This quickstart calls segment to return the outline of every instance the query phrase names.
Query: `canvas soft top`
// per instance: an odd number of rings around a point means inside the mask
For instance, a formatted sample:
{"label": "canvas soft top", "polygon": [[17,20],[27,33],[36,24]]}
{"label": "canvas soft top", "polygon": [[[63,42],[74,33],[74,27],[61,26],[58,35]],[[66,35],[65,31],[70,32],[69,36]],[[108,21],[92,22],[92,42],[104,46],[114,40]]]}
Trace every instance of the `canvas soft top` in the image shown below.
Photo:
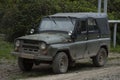
{"label": "canvas soft top", "polygon": [[83,12],[79,12],[81,13],[57,13],[53,15],[50,15],[50,17],[69,17],[82,18],[89,17],[98,18],[102,18],[107,17],[107,14],[105,13],[93,13],[89,12],[91,13]]}

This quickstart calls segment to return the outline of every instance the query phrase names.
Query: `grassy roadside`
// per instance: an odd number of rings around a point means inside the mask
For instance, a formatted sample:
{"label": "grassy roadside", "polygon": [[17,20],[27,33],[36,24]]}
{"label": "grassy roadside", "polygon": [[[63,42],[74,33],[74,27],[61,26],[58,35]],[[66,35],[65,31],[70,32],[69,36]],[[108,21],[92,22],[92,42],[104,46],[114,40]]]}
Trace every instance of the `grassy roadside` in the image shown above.
{"label": "grassy roadside", "polygon": [[113,47],[110,48],[110,52],[115,52],[120,53],[120,45],[117,45],[115,48]]}
{"label": "grassy roadside", "polygon": [[4,40],[0,38],[0,59],[14,59],[14,58],[10,53],[13,49],[13,44],[5,41]]}

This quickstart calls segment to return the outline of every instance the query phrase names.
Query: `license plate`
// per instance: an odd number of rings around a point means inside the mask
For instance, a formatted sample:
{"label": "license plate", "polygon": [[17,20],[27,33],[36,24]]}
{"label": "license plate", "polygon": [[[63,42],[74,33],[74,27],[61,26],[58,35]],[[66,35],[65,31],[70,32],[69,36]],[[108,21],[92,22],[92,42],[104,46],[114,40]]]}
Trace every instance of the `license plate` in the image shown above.
{"label": "license plate", "polygon": [[21,54],[21,57],[25,58],[34,59],[34,55],[32,54]]}

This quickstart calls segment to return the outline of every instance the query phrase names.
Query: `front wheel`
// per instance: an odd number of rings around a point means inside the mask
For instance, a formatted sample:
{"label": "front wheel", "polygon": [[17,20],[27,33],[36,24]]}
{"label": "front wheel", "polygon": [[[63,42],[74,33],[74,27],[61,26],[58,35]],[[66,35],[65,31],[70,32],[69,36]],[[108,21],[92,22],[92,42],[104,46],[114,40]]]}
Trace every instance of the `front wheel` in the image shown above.
{"label": "front wheel", "polygon": [[19,68],[23,71],[30,71],[32,69],[33,65],[33,61],[29,59],[21,58],[19,56],[18,61]]}
{"label": "front wheel", "polygon": [[68,66],[68,55],[67,57],[66,53],[62,52],[58,52],[60,53],[57,53],[53,61],[53,63],[52,68],[53,66],[53,71],[54,73],[58,73],[58,74],[67,72]]}
{"label": "front wheel", "polygon": [[107,60],[107,56],[108,58],[106,49],[102,48],[101,48],[96,56],[92,58],[93,62],[93,64],[97,67],[101,67],[105,65]]}

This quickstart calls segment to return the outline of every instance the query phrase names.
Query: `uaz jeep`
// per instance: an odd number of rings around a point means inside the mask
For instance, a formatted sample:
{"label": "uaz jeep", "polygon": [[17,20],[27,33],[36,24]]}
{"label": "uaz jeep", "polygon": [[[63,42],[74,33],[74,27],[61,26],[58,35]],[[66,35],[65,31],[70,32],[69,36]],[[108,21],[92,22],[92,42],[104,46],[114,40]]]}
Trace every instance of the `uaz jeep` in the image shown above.
{"label": "uaz jeep", "polygon": [[[98,67],[104,66],[107,60],[108,55],[109,51],[110,39],[110,34],[108,21],[107,16],[105,13],[58,13],[56,14],[44,17],[41,22],[40,25],[37,30],[37,33],[20,37],[15,40],[15,48],[14,52],[11,53],[17,56],[18,56],[18,64],[21,70],[24,71],[30,71],[32,68],[33,64],[35,64],[37,65],[41,63],[48,63],[52,65],[53,72],[58,73],[63,73],[67,72],[69,66],[71,66],[78,60],[90,57],[92,60],[94,65]],[[31,33],[33,33],[34,30],[33,29]]]}

